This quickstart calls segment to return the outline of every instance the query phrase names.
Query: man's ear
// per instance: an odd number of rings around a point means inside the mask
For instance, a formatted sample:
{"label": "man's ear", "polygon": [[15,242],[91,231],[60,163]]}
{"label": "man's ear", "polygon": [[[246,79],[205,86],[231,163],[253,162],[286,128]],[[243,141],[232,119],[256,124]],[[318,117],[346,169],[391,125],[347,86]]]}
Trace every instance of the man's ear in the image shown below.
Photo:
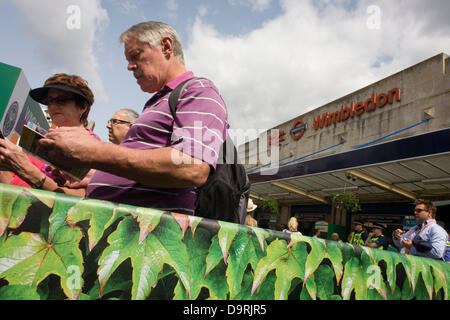
{"label": "man's ear", "polygon": [[173,40],[169,37],[163,37],[161,40],[161,45],[163,54],[167,57],[169,57],[173,52]]}

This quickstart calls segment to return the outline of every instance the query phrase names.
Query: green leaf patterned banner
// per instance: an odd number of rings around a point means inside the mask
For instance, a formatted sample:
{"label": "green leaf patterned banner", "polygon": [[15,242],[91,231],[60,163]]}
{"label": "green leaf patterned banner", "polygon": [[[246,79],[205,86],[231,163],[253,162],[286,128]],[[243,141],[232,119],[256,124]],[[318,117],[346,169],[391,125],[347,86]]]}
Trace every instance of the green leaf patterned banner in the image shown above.
{"label": "green leaf patterned banner", "polygon": [[174,213],[29,189],[0,184],[0,299],[29,300],[64,299],[125,299],[193,300],[198,299],[229,300],[391,300],[406,299],[449,300],[450,264],[440,261],[331,241]]}

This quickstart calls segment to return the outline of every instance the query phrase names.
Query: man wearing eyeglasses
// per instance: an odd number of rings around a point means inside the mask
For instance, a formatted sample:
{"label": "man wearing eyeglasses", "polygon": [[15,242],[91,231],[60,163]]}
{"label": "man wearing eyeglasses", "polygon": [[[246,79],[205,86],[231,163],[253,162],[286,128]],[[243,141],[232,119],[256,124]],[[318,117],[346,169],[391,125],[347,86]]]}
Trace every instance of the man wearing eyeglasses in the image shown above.
{"label": "man wearing eyeglasses", "polygon": [[445,252],[445,248],[448,235],[446,231],[441,226],[437,224],[435,218],[436,208],[430,200],[418,199],[415,202],[415,208],[414,212],[418,224],[406,232],[400,229],[395,230],[393,233],[393,241],[396,246],[401,249],[400,252],[408,254],[442,260]]}
{"label": "man wearing eyeglasses", "polygon": [[112,118],[108,120],[107,126],[106,126],[109,132],[109,141],[115,144],[120,144],[124,140],[126,135],[133,124],[137,119],[139,115],[136,111],[129,109],[119,109],[112,117]]}

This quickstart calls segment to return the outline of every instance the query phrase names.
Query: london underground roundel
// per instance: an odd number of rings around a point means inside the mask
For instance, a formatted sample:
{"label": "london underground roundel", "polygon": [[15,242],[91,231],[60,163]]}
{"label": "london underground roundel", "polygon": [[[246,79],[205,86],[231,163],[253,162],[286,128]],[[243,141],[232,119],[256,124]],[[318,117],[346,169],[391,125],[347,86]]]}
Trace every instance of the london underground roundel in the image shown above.
{"label": "london underground roundel", "polygon": [[300,118],[294,122],[292,128],[291,126],[290,134],[293,140],[299,140],[303,135],[307,127],[307,124]]}

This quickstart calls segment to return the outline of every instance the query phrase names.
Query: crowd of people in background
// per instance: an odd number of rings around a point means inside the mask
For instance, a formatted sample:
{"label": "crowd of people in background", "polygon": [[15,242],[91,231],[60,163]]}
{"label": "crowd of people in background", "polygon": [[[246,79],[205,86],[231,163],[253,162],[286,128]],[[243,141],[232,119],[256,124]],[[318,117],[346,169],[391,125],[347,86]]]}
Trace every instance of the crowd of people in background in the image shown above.
{"label": "crowd of people in background", "polygon": [[[387,250],[403,254],[408,254],[430,258],[450,262],[450,242],[448,232],[436,222],[436,208],[431,201],[422,199],[416,199],[414,213],[418,224],[408,230],[401,228],[396,229],[391,235],[384,235],[386,227],[380,223],[371,223],[366,225],[363,221],[355,219],[352,224],[352,230],[347,237],[346,242],[352,245],[359,246],[366,246],[374,249]],[[299,222],[296,217],[291,217],[286,228],[280,226],[274,227],[282,232],[302,234],[299,230]],[[326,238],[319,228],[312,228],[308,236],[319,238]],[[253,217],[253,213],[257,206],[251,200],[251,210],[253,226],[257,226],[257,222]],[[330,238],[334,241],[343,242],[337,232],[332,232]]]}

